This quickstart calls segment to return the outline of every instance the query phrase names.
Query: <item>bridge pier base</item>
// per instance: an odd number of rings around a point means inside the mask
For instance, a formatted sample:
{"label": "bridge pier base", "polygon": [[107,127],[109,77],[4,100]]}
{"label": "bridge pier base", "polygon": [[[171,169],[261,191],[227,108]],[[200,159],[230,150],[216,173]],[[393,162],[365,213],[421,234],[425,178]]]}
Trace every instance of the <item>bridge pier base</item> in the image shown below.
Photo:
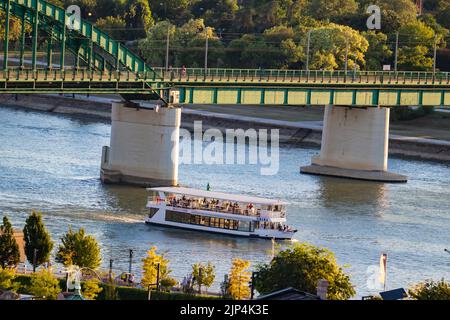
{"label": "bridge pier base", "polygon": [[[149,108],[126,102],[113,102],[112,107],[112,118],[110,147],[103,147],[101,167],[101,179],[103,183],[128,184],[150,187],[163,186],[174,186],[178,184],[178,162],[179,132],[181,116],[181,108],[163,107]],[[177,155],[172,158],[172,154]]]}
{"label": "bridge pier base", "polygon": [[320,156],[313,158],[311,166],[301,167],[301,172],[307,174],[321,175],[364,180],[387,182],[407,182],[407,177],[387,171],[388,165],[389,121],[390,108],[358,108],[326,106],[322,136],[322,142]]}

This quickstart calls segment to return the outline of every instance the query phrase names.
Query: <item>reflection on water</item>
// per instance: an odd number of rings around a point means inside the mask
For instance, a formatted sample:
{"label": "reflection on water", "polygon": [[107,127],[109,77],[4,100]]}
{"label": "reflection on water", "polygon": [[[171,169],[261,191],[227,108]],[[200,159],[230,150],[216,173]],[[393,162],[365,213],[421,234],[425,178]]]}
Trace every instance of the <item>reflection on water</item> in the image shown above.
{"label": "reflection on water", "polygon": [[[214,286],[216,291],[233,258],[249,259],[253,264],[270,261],[272,241],[240,238],[150,226],[143,224],[147,194],[144,188],[102,185],[98,178],[102,146],[109,144],[110,127],[108,123],[81,120],[54,115],[0,108],[0,214],[8,214],[15,227],[21,228],[31,209],[35,208],[44,211],[44,220],[56,242],[69,227],[78,228],[83,227],[97,238],[101,245],[104,268],[108,267],[109,259],[114,259],[114,271],[128,270],[128,249],[134,249],[133,271],[139,275],[141,260],[147,250],[154,245],[167,253],[175,277],[183,279],[193,263],[211,261],[217,266],[217,280]],[[275,176],[260,176],[258,166],[226,166],[180,165],[180,184],[202,189],[210,182],[213,190],[279,199],[288,202],[288,223],[299,230],[296,239],[329,248],[335,253],[339,263],[351,265],[348,270],[360,296],[371,293],[366,286],[368,265],[377,265],[382,252],[388,252],[389,288],[404,287],[414,282],[428,278],[450,278],[447,255],[443,249],[450,246],[450,165],[394,159],[389,161],[390,170],[410,176],[409,184],[390,185],[303,175],[299,175],[299,167],[310,163],[311,158],[318,150],[284,147],[280,151],[280,173]]]}
{"label": "reflection on water", "polygon": [[317,180],[318,186],[318,199],[322,200],[322,205],[329,208],[338,207],[344,205],[368,205],[375,209],[380,208],[386,208],[386,203],[387,191],[388,185],[383,183],[360,181],[356,180],[334,178],[330,177],[321,177]]}

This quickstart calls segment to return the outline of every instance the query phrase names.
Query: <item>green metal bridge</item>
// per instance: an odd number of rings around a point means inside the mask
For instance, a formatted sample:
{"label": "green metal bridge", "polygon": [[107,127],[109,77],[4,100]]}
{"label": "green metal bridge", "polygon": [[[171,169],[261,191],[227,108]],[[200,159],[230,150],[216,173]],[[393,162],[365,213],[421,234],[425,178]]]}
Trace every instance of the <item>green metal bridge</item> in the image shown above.
{"label": "green metal bridge", "polygon": [[[120,94],[129,99],[136,97],[159,98],[165,101],[170,92],[178,92],[180,104],[235,104],[310,105],[380,106],[412,105],[435,106],[450,106],[450,73],[434,72],[367,72],[228,69],[174,69],[150,68],[143,59],[119,42],[114,40],[90,23],[82,20],[76,30],[66,27],[71,15],[63,9],[43,0],[0,0],[0,9],[5,12],[6,22],[3,60],[3,67],[0,71],[0,93],[16,94],[63,93],[94,94]],[[22,22],[18,64],[14,65],[9,50],[9,22],[13,16]],[[31,61],[25,60],[26,36],[26,25],[30,25],[32,30]],[[46,44],[45,62],[38,61],[38,50],[41,45]],[[56,65],[53,60],[56,56],[60,59]],[[70,55],[73,63],[69,65],[67,61]]]}

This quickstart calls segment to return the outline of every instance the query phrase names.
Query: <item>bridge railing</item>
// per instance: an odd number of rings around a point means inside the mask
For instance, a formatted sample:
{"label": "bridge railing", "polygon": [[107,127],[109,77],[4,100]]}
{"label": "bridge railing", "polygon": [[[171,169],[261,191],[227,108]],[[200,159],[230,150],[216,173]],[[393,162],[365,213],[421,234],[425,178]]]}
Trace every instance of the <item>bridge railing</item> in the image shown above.
{"label": "bridge railing", "polygon": [[153,71],[145,72],[134,72],[126,70],[115,71],[111,70],[107,70],[103,71],[85,68],[71,69],[36,69],[8,68],[10,69],[0,71],[0,80],[4,80],[13,82],[30,81],[100,81],[100,82],[105,81],[109,82],[113,81],[120,82],[159,82],[160,80]]}
{"label": "bridge railing", "polygon": [[10,68],[0,72],[0,80],[17,81],[55,81],[59,80],[68,81],[107,81],[130,82],[146,82],[153,83],[157,82],[188,83],[198,83],[202,84],[215,83],[256,83],[293,84],[298,83],[315,84],[349,84],[362,85],[366,84],[407,85],[422,84],[429,85],[450,85],[450,72],[439,72],[435,73],[429,72],[406,71],[398,72],[363,71],[359,72],[331,71],[278,70],[242,69],[210,69],[206,70],[200,68],[184,69],[179,68],[168,70],[161,68],[156,68],[157,73],[164,76],[163,80],[152,71],[140,72],[135,72],[127,70],[107,70],[103,71],[86,68],[70,69],[34,69]]}
{"label": "bridge railing", "polygon": [[211,68],[206,70],[203,68],[171,68],[167,70],[164,68],[154,68],[155,71],[163,77],[165,81],[186,82],[202,82],[206,81],[223,82],[228,82],[232,81],[241,82],[293,82],[316,83],[347,83],[370,84],[381,84],[385,83],[390,84],[450,84],[450,73],[446,72],[400,71],[348,71],[338,70],[334,71],[318,70],[288,70],[266,69],[235,69]]}

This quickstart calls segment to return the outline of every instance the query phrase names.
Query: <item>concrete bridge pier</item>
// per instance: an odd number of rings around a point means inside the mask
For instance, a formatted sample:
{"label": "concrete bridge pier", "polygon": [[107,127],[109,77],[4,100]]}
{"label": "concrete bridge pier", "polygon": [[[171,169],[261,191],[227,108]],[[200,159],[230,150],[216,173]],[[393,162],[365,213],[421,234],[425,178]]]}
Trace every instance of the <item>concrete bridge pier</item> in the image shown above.
{"label": "concrete bridge pier", "polygon": [[110,147],[103,147],[101,166],[101,179],[103,183],[128,184],[151,187],[160,186],[174,186],[178,184],[178,166],[179,132],[181,117],[181,109],[173,107],[145,107],[129,102],[112,102],[112,118]]}
{"label": "concrete bridge pier", "polygon": [[406,176],[388,172],[388,158],[389,124],[390,108],[356,108],[333,106],[326,106],[322,136],[322,140],[320,156],[313,158],[311,166],[301,167],[301,172],[307,174],[321,175],[364,180],[387,182],[407,182]]}

